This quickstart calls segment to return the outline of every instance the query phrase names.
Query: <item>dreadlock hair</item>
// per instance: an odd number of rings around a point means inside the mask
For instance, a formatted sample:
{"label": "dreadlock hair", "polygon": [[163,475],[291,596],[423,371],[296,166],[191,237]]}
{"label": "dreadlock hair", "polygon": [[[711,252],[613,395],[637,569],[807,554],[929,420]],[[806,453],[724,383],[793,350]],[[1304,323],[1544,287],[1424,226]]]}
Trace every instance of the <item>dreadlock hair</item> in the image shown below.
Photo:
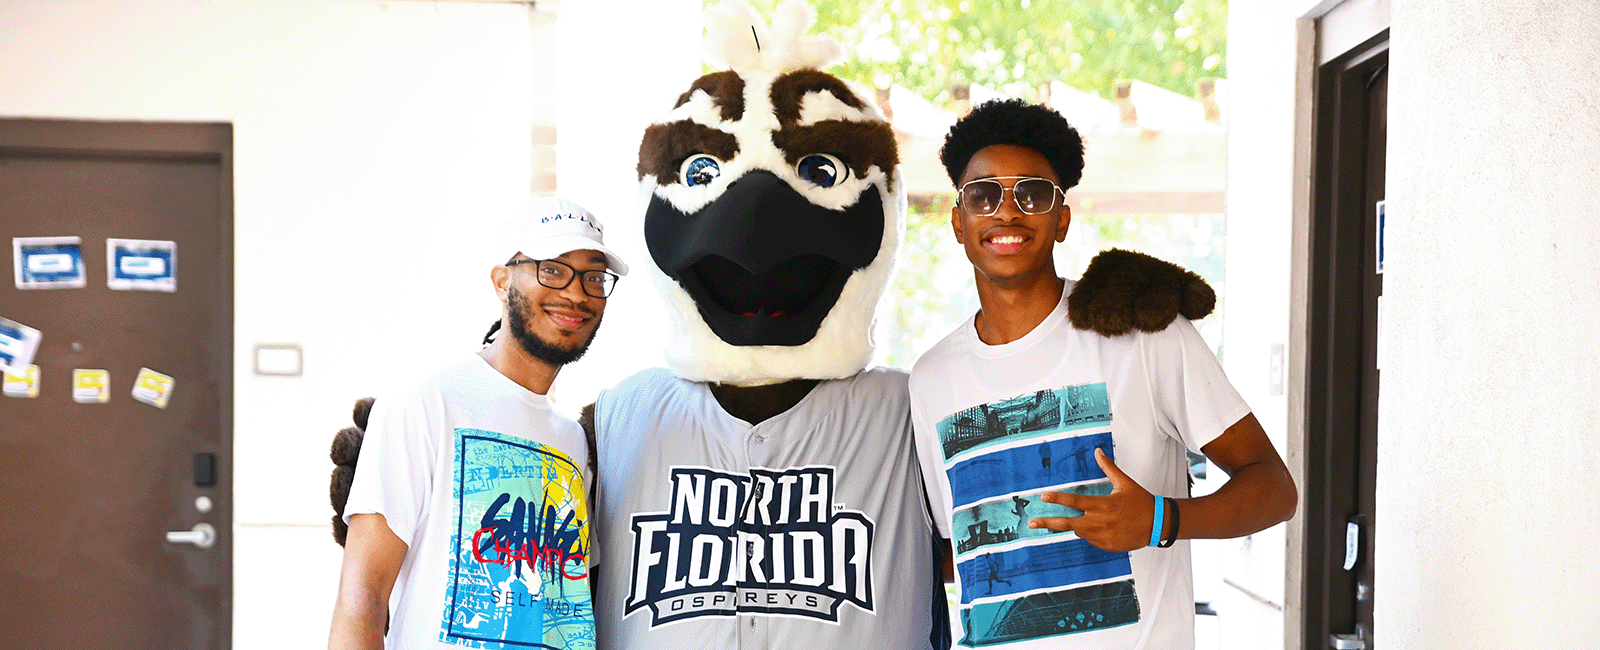
{"label": "dreadlock hair", "polygon": [[1047,107],[1013,99],[987,102],[976,107],[951,128],[940,151],[940,159],[953,183],[957,187],[969,161],[978,151],[993,145],[1013,145],[1035,150],[1045,157],[1056,174],[1062,191],[1075,186],[1082,178],[1084,146],[1081,136],[1059,113]]}
{"label": "dreadlock hair", "polygon": [[501,321],[497,319],[493,322],[484,336],[481,344],[484,346],[488,346],[497,338],[496,335],[501,327]]}

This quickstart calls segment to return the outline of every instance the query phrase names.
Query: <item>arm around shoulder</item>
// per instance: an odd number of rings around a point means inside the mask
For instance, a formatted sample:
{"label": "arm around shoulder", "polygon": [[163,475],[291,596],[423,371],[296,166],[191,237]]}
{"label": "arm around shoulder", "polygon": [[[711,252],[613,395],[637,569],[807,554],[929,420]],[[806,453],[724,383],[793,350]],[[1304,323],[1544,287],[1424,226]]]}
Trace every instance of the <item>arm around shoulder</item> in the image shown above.
{"label": "arm around shoulder", "polygon": [[388,601],[407,551],[408,547],[390,528],[382,514],[355,514],[350,518],[329,640],[329,650],[364,649],[383,649],[387,623]]}
{"label": "arm around shoulder", "polygon": [[1285,464],[1253,413],[1247,414],[1201,449],[1209,460],[1229,475],[1227,482],[1211,495],[1178,501],[1181,511],[1180,538],[1232,538],[1252,534],[1293,517],[1298,503],[1297,489]]}

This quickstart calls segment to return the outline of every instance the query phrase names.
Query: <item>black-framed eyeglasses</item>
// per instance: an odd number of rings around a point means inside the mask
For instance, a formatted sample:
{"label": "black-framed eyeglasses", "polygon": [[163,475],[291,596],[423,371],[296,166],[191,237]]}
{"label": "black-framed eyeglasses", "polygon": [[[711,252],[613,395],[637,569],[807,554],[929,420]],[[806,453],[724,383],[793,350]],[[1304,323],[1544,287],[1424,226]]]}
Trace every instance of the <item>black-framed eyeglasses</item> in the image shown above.
{"label": "black-framed eyeglasses", "polygon": [[[962,209],[975,216],[991,216],[998,211],[1004,200],[1004,193],[1009,190],[1019,209],[1026,214],[1042,214],[1057,207],[1056,198],[1058,194],[1064,199],[1064,192],[1053,182],[1045,178],[1013,176],[1003,176],[972,180],[962,185],[958,190],[959,204]],[[1017,181],[1009,188],[1000,183],[1001,179]]]}
{"label": "black-framed eyeglasses", "polygon": [[580,272],[569,264],[556,260],[517,259],[507,262],[506,267],[524,264],[536,264],[536,279],[542,286],[558,290],[563,289],[570,285],[575,277],[581,277],[580,287],[585,294],[597,298],[607,298],[614,289],[619,276],[608,271],[596,270]]}

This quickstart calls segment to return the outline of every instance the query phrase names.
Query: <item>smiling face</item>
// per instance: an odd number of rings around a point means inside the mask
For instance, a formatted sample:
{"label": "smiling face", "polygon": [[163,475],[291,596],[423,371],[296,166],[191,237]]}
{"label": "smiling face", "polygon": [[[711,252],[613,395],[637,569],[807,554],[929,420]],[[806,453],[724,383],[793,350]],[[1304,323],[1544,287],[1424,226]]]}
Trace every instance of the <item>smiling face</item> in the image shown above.
{"label": "smiling face", "polygon": [[[557,367],[576,361],[586,351],[601,321],[606,299],[591,297],[583,291],[581,277],[573,277],[572,282],[562,289],[553,289],[540,284],[537,279],[538,267],[535,263],[500,268],[506,270],[501,291],[506,304],[506,326],[524,351],[535,358]],[[593,270],[606,270],[606,257],[598,251],[582,250],[566,253],[556,258],[578,270],[579,274]]]}
{"label": "smiling face", "polygon": [[[1054,280],[1053,245],[1064,240],[1070,221],[1070,210],[1058,196],[1053,209],[1039,214],[1026,214],[1019,209],[1012,191],[1005,191],[999,210],[988,216],[973,215],[959,206],[952,208],[951,223],[957,241],[963,245],[980,284],[998,288],[1019,287],[1045,279]],[[961,178],[963,184],[978,179],[1007,177],[1033,177],[1059,182],[1046,157],[1033,149],[1012,145],[993,145],[980,150],[971,157]],[[1007,188],[1012,188],[1018,181],[1014,178],[999,181]]]}

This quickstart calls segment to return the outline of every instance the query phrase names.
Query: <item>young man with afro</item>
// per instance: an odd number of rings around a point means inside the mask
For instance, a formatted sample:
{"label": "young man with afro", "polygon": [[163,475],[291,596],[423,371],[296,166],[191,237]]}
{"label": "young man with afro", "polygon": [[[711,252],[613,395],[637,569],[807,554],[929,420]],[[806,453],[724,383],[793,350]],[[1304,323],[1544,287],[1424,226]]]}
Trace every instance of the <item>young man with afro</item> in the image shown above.
{"label": "young man with afro", "polygon": [[[972,264],[981,309],[917,361],[909,381],[919,457],[938,529],[951,542],[966,646],[1005,644],[1007,648],[1169,649],[1194,647],[1193,590],[1188,539],[1245,536],[1290,518],[1297,505],[1296,488],[1280,456],[1192,324],[1183,319],[1113,337],[1071,326],[1093,296],[1074,294],[1074,282],[1057,275],[1053,245],[1064,240],[1072,216],[1064,195],[1083,175],[1083,143],[1077,131],[1052,109],[1013,100],[980,105],[951,129],[940,156],[959,194],[950,218],[954,234]],[[1188,450],[1200,451],[1231,477],[1211,495],[1189,498]],[[1030,504],[1026,520],[1014,508],[1018,497]]]}

